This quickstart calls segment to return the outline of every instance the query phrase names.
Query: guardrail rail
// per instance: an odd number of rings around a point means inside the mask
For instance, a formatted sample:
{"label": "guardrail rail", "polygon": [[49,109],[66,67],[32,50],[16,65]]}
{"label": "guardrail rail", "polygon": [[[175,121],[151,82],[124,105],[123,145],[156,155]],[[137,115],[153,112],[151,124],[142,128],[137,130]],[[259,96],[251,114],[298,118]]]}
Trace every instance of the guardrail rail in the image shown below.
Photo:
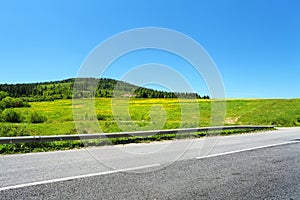
{"label": "guardrail rail", "polygon": [[40,136],[31,136],[9,137],[0,137],[0,144],[10,144],[23,143],[44,142],[62,141],[85,140],[98,139],[111,138],[132,137],[141,136],[143,137],[155,135],[170,134],[177,134],[190,133],[201,132],[220,131],[225,130],[248,129],[253,129],[258,130],[265,129],[274,128],[274,126],[218,126],[214,127],[208,127],[190,128],[180,129],[158,130],[145,131],[127,132],[106,133],[90,134],[86,134],[66,135],[62,135]]}

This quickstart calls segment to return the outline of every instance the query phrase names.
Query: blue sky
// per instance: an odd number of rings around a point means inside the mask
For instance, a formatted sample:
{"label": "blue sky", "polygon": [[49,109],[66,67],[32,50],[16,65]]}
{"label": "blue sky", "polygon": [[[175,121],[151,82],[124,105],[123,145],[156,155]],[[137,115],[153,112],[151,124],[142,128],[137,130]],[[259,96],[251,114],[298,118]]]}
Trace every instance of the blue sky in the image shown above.
{"label": "blue sky", "polygon": [[[300,1],[296,0],[197,0],[171,1],[153,0],[149,1],[141,0],[74,1],[54,0],[0,0],[0,70],[0,83],[12,83],[35,82],[63,79],[76,76],[79,69],[84,60],[98,44],[113,35],[129,29],[145,27],[162,27],[172,29],[183,33],[191,37],[204,47],[216,64],[221,74],[226,92],[227,98],[291,98],[300,97],[300,77],[300,14]],[[180,64],[185,65],[184,61],[167,54],[151,51],[130,55],[125,59],[120,59],[120,66],[156,62],[169,65],[180,71]],[[207,93],[203,80],[194,79],[191,70],[189,77],[192,85],[198,93]],[[113,78],[120,78],[122,70],[114,69],[107,72],[106,76]],[[189,70],[183,70],[182,73],[189,73]],[[133,61],[139,58],[139,62]]]}

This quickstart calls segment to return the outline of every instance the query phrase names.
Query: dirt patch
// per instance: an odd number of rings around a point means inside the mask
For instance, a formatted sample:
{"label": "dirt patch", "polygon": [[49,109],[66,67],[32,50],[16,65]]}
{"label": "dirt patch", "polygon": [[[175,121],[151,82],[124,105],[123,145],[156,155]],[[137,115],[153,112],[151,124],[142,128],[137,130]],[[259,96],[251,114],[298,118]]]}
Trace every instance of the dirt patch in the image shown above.
{"label": "dirt patch", "polygon": [[225,120],[225,123],[228,124],[236,124],[239,119],[241,116],[237,116],[239,117],[230,117]]}

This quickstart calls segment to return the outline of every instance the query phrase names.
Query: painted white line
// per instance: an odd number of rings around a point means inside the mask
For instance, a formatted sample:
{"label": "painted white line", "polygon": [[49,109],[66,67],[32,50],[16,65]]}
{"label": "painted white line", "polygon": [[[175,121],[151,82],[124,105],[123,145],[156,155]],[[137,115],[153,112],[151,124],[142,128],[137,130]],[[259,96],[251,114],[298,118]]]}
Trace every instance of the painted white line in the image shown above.
{"label": "painted white line", "polygon": [[216,154],[209,155],[205,156],[195,158],[197,159],[202,159],[215,157],[219,156],[232,154],[237,153],[249,151],[260,149],[273,147],[280,146],[284,145],[291,144],[299,143],[300,141],[292,141],[288,142],[280,143],[268,145],[256,147],[244,149],[232,151]]}
{"label": "painted white line", "polygon": [[[117,170],[108,171],[91,174],[82,175],[69,177],[55,179],[42,181],[29,183],[16,185],[12,186],[8,186],[0,188],[0,192],[2,191],[14,189],[18,189],[20,188],[34,186],[52,183],[67,181],[78,179],[91,177],[105,175],[112,174],[120,172],[132,171],[142,169],[143,169],[162,166],[159,164],[152,164],[154,165],[149,165],[137,167],[123,169]],[[280,143],[250,148],[232,151],[216,154],[209,155],[200,157],[195,158],[197,159],[202,159],[215,157],[219,156],[226,155],[243,152],[266,148],[273,147],[290,144],[300,143],[300,141],[292,141],[288,142]]]}
{"label": "painted white line", "polygon": [[82,175],[69,177],[55,179],[42,181],[29,183],[10,186],[0,188],[0,192],[2,191],[14,189],[18,189],[20,188],[34,186],[52,183],[67,181],[78,179],[91,177],[98,176],[106,175],[111,174],[122,172],[131,171],[149,168],[155,167],[159,167],[161,165],[159,164],[152,164],[154,165],[149,165],[137,167],[123,169],[117,170],[108,171],[91,174]]}

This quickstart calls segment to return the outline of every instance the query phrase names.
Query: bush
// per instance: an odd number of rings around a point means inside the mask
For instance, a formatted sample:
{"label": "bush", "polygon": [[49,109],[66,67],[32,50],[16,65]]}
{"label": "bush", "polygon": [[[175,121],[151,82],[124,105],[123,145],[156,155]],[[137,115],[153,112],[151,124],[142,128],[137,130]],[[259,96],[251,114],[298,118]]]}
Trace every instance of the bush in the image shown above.
{"label": "bush", "polygon": [[1,100],[0,104],[0,108],[4,109],[7,108],[13,108],[26,107],[30,107],[29,103],[28,102],[24,102],[22,99],[18,98],[5,97],[5,98]]}
{"label": "bush", "polygon": [[1,105],[3,108],[13,108],[14,106],[14,99],[10,97],[5,97],[3,100],[2,98]]}
{"label": "bush", "polygon": [[22,117],[21,114],[13,109],[7,109],[3,111],[2,114],[2,120],[6,122],[17,123],[21,122],[22,121]]}
{"label": "bush", "polygon": [[30,107],[30,104],[28,102],[24,102],[23,100],[19,98],[15,98],[14,100],[13,98],[13,107],[15,108],[26,107]]}
{"label": "bush", "polygon": [[97,114],[97,119],[100,120],[106,120],[107,116],[101,114]]}
{"label": "bush", "polygon": [[32,123],[42,123],[46,121],[47,120],[45,116],[37,112],[31,112],[29,116],[29,121]]}
{"label": "bush", "polygon": [[9,95],[7,94],[9,93],[2,91],[0,91],[0,101]]}
{"label": "bush", "polygon": [[0,109],[1,111],[5,109],[6,107],[6,106],[3,101],[0,101]]}
{"label": "bush", "polygon": [[0,129],[0,137],[6,137],[23,136],[29,136],[30,134],[29,130],[24,127],[18,125],[10,124],[1,124]]}

